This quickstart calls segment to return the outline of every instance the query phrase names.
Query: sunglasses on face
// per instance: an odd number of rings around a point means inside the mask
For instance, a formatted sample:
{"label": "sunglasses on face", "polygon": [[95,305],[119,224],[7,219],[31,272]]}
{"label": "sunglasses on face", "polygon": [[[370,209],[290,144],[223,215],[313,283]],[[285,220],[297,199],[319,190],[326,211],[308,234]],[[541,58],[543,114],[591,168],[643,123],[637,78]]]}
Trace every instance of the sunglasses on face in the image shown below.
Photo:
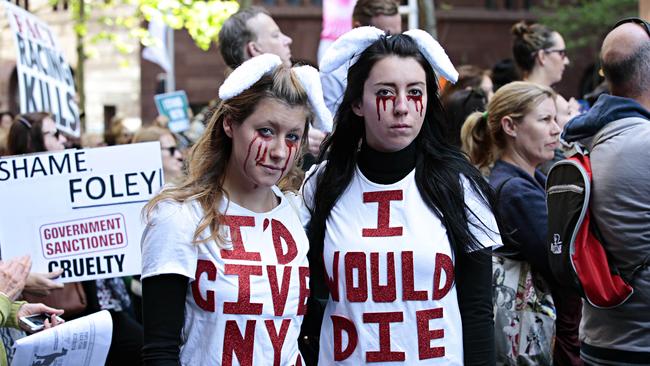
{"label": "sunglasses on face", "polygon": [[165,150],[169,152],[170,156],[174,156],[177,151],[180,153],[180,149],[176,146],[171,146],[169,147],[161,147],[161,150]]}
{"label": "sunglasses on face", "polygon": [[636,17],[629,17],[631,18],[627,18],[623,19],[616,23],[612,29],[626,23],[635,23],[641,25],[644,29],[650,38],[650,23],[640,18]]}

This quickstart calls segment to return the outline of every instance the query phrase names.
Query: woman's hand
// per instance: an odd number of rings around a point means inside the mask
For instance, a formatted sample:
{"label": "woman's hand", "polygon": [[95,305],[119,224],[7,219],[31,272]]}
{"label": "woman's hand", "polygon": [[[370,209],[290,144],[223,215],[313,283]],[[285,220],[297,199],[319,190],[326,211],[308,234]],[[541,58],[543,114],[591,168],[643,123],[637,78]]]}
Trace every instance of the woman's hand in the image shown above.
{"label": "woman's hand", "polygon": [[0,291],[12,300],[16,298],[24,288],[27,277],[31,268],[31,260],[29,256],[24,256],[5,261],[0,261]]}
{"label": "woman's hand", "polygon": [[[65,322],[65,321],[57,319],[57,315],[61,315],[65,312],[61,309],[55,309],[47,306],[41,303],[27,303],[22,305],[19,309],[17,313],[17,318],[25,317],[33,315],[43,314],[44,313],[51,314],[50,319],[46,319],[44,323],[44,329],[48,329],[52,327],[56,326]],[[24,330],[31,333],[32,332],[30,329],[26,328],[19,322]]]}
{"label": "woman's hand", "polygon": [[24,291],[36,296],[44,297],[50,294],[51,290],[64,288],[63,284],[52,281],[52,279],[57,278],[62,272],[62,270],[58,270],[53,272],[47,273],[29,273],[24,286]]}

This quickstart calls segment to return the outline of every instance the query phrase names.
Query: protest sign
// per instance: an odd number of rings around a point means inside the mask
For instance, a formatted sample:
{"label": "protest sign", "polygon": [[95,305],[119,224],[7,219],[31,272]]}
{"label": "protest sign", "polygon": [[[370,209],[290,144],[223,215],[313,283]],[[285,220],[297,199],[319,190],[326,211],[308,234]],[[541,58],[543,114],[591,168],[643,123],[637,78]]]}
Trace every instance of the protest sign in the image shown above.
{"label": "protest sign", "polygon": [[321,35],[321,40],[333,41],[348,31],[352,29],[352,13],[357,0],[323,0],[323,25]]}
{"label": "protest sign", "polygon": [[103,365],[106,360],[111,343],[113,326],[111,316],[108,311],[104,310],[93,314],[67,322],[63,324],[17,340],[14,346],[15,350],[12,366],[67,365],[86,366]]}
{"label": "protest sign", "polygon": [[23,9],[14,5],[7,1],[3,1],[9,23],[14,34],[17,54],[17,71],[20,99],[20,113],[43,112],[50,112],[60,130],[76,137],[80,137],[80,128],[78,107],[75,98],[75,89],[74,80],[70,66],[65,60],[53,33],[47,24]]}
{"label": "protest sign", "polygon": [[154,97],[156,106],[160,115],[167,117],[168,121],[168,128],[173,132],[181,132],[187,130],[190,125],[190,117],[188,113],[189,105],[185,91],[176,91],[171,93],[159,94]]}
{"label": "protest sign", "polygon": [[163,185],[162,167],[159,141],[146,143],[26,155],[0,158],[0,201],[5,209],[0,210],[0,244],[3,260],[26,254],[32,255],[32,272],[49,272],[62,269],[61,283],[139,274],[141,267],[140,240],[143,229],[141,210],[145,203],[157,193]]}

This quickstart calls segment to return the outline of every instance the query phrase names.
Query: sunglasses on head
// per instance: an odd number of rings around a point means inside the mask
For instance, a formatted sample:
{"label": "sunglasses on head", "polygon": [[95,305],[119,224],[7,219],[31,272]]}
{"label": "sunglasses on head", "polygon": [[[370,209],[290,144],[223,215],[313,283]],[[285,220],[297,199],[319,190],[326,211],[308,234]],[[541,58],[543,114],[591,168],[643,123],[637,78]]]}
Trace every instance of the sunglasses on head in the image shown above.
{"label": "sunglasses on head", "polygon": [[174,156],[176,151],[180,151],[177,146],[172,146],[168,147],[161,147],[161,150],[165,150],[168,151],[171,156]]}
{"label": "sunglasses on head", "polygon": [[650,23],[649,23],[643,19],[636,17],[630,17],[628,18],[623,19],[616,23],[612,29],[616,28],[621,25],[627,23],[635,23],[641,25],[644,29],[650,38]]}

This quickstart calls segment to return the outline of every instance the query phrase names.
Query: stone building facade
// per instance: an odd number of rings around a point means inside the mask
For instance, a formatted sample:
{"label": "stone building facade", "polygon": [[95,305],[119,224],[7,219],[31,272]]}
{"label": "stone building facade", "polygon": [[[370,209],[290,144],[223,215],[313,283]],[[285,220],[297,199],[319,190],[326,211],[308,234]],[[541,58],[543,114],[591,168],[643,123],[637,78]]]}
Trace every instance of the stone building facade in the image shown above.
{"label": "stone building facade", "polygon": [[[86,132],[103,132],[106,123],[114,116],[135,117],[139,119],[141,114],[140,101],[140,69],[139,46],[137,42],[132,42],[134,52],[128,55],[122,55],[107,43],[96,45],[96,54],[85,62],[85,106]],[[76,41],[71,12],[66,1],[61,0],[57,6],[52,6],[48,0],[11,0],[11,2],[26,9],[49,25],[56,37],[66,59],[75,72],[77,64]],[[14,40],[4,9],[0,5],[0,110],[19,111],[17,92],[16,55]],[[112,15],[133,12],[133,8],[124,7],[111,10]],[[90,21],[88,33],[92,35],[102,27]],[[124,33],[117,32],[117,37],[125,37]],[[93,14],[94,18],[99,14]]]}

